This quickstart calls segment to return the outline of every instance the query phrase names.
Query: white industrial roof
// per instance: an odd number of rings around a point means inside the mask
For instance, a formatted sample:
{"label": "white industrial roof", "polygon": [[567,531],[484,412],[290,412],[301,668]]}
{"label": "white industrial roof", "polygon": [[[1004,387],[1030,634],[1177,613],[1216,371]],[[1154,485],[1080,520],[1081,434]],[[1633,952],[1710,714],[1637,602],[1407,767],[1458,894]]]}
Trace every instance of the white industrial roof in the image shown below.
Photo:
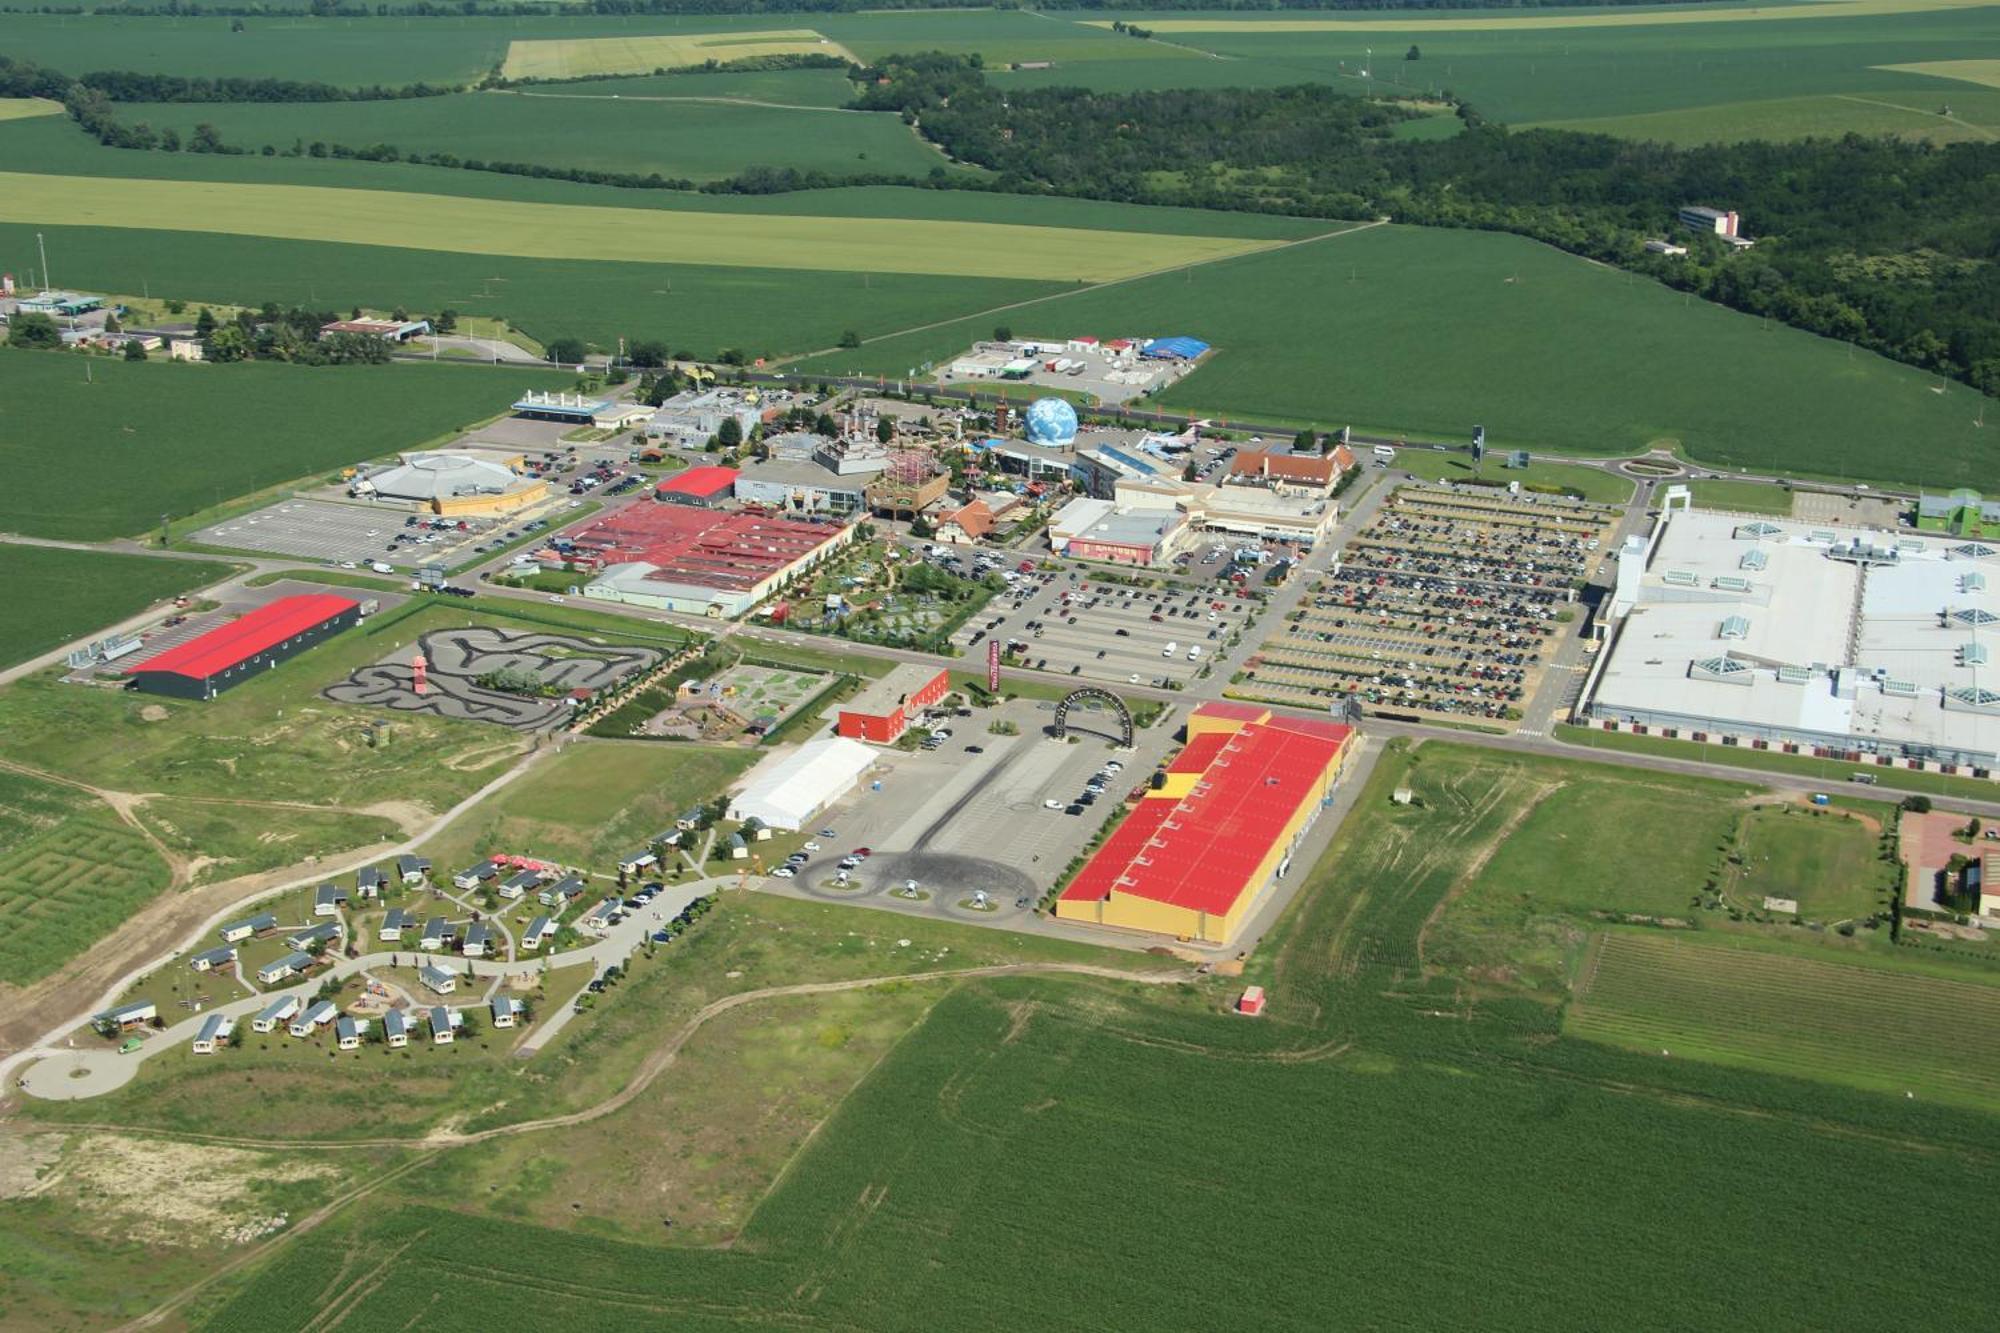
{"label": "white industrial roof", "polygon": [[522,479],[503,465],[462,453],[421,453],[408,455],[404,461],[366,479],[376,493],[386,497],[416,500],[428,500],[466,495],[503,493],[521,484]]}
{"label": "white industrial roof", "polygon": [[752,771],[744,788],[730,801],[729,818],[740,820],[755,817],[775,828],[797,830],[851,787],[875,763],[875,753],[865,744],[842,737],[827,737],[809,742],[791,753],[769,757]]}
{"label": "white industrial roof", "polygon": [[[1861,749],[1933,748],[1979,754],[2000,751],[2000,710],[1970,709],[1963,691],[2000,691],[2000,671],[1981,668],[2000,638],[2000,600],[1986,586],[2000,566],[2000,545],[1785,519],[1769,520],[1760,529],[1739,517],[1694,510],[1669,516],[1593,698],[1593,706],[1616,713],[1712,722],[1717,730],[1764,730],[1853,738]],[[1858,543],[1871,554],[1866,563],[1840,558]],[[1752,550],[1764,553],[1762,567],[1743,558]]]}

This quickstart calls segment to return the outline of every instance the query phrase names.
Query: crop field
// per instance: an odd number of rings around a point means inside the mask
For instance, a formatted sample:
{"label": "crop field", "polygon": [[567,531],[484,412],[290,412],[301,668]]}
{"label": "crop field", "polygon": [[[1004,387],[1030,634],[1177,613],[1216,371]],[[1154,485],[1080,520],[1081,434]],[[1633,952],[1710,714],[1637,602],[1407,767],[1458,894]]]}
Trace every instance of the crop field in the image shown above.
{"label": "crop field", "polygon": [[[1511,798],[1550,773],[1586,771],[1430,746],[1386,754],[1347,827],[1251,970],[1274,993],[1273,1011],[1253,1025],[1222,1012],[1241,982],[1196,981],[1162,990],[1103,981],[1014,978],[962,985],[940,1000],[805,1143],[726,1249],[688,1248],[640,1207],[582,1204],[588,1163],[534,1161],[495,1175],[481,1212],[451,1213],[413,1201],[354,1210],[252,1274],[205,1326],[223,1332],[301,1328],[330,1305],[354,1328],[392,1326],[448,1302],[468,1327],[499,1314],[526,1324],[579,1319],[607,1329],[825,1325],[878,1329],[1126,1326],[1167,1299],[1185,1324],[1318,1329],[1331,1308],[1362,1327],[1425,1324],[1440,1307],[1477,1309],[1483,1328],[1586,1326],[1602,1320],[1609,1271],[1622,1292],[1675,1291],[1674,1319],[1741,1324],[1951,1324],[1986,1308],[1984,1276],[1963,1265],[1912,1275],[1901,1257],[1932,1234],[1941,1209],[1977,1208],[2000,1174],[1980,1146],[1994,1123],[1983,1113],[1560,1038],[1544,1009],[1470,999],[1423,976],[1420,937],[1433,906],[1505,829]],[[636,1144],[616,1150],[669,1208],[712,1170],[697,1151],[680,1170]],[[1615,1177],[1619,1190],[1550,1191],[1548,1180]],[[1660,1244],[1661,1229],[1699,1226],[1702,1246]],[[1200,1283],[1174,1279],[1195,1245],[1206,1258]],[[1419,806],[1391,807],[1387,792],[1403,780],[1419,789]],[[1772,1263],[1772,1208],[1784,1208],[1783,1262]],[[1050,1244],[1061,1244],[1070,1281],[1051,1276]],[[661,1130],[662,1145],[687,1145],[691,1128]],[[433,1178],[457,1179],[448,1155]]]}
{"label": "crop field", "polygon": [[[182,516],[262,488],[419,444],[502,412],[520,389],[556,385],[554,373],[479,370],[411,365],[305,368],[270,363],[210,366],[95,358],[87,380],[81,359],[51,352],[0,352],[9,393],[0,405],[0,458],[10,477],[0,502],[0,529],[45,537],[99,539],[155,530],[163,513]],[[319,428],[336,420],[338,431]]]}
{"label": "crop field", "polygon": [[8,544],[0,546],[0,579],[10,592],[0,607],[0,667],[10,666],[100,631],[157,603],[225,577],[232,568],[226,564]]}
{"label": "crop field", "polygon": [[169,866],[140,833],[119,821],[111,811],[89,795],[10,772],[0,772],[0,984],[23,985],[45,976],[116,928],[124,918],[169,885]]}
{"label": "crop field", "polygon": [[842,106],[854,96],[854,87],[843,72],[830,69],[800,69],[735,72],[690,73],[601,79],[563,89],[546,88],[522,90],[524,94],[548,98],[567,97],[582,101],[653,98],[669,101],[735,101],[778,106],[833,108]]}
{"label": "crop field", "polygon": [[[1363,429],[1463,441],[1475,422],[1487,425],[1489,446],[1593,454],[1640,452],[1665,439],[1705,463],[1862,481],[1978,485],[1983,435],[1977,393],[1856,349],[1714,306],[1519,238],[1497,234],[1382,226],[1109,288],[1060,296],[1008,314],[1013,326],[1104,335],[1135,329],[1182,331],[1213,342],[1220,352],[1154,402],[1204,416]],[[906,368],[941,361],[990,333],[991,320],[968,320],[804,361],[805,371],[904,373]],[[1871,441],[1894,437],[1900,449],[1881,451]]]}
{"label": "crop field", "polygon": [[[1351,89],[1430,93],[1448,87],[1488,117],[1516,125],[1558,124],[1616,134],[1691,142],[1740,138],[1746,129],[1766,137],[1885,132],[1951,142],[1992,126],[1978,89],[1898,67],[2000,54],[2000,12],[1986,5],[1884,1],[1877,4],[1709,5],[1677,11],[1647,6],[1595,11],[1332,15],[1283,19],[1175,14],[1124,16],[1174,42],[1213,51],[1221,59],[1192,67],[1208,83],[1222,70],[1243,70],[1246,85],[1306,79]],[[1173,86],[1172,67],[1157,70],[1160,86]],[[1403,58],[1411,44],[1420,46],[1421,60]],[[1955,121],[1935,114],[1949,101]]]}
{"label": "crop field", "polygon": [[713,265],[1101,282],[1265,248],[1271,243],[1238,238],[904,219],[753,215],[493,201],[480,205],[480,226],[466,229],[466,203],[456,197],[302,186],[34,175],[0,172],[0,221],[98,227],[141,216],[168,230],[420,248],[445,243],[453,252],[493,256],[643,261],[681,255]]}
{"label": "crop field", "polygon": [[1603,937],[1581,996],[1565,1017],[1564,1033],[1630,1048],[1814,1078],[1829,1078],[1898,1097],[1905,1092],[1989,1111],[2000,1110],[2000,987],[1699,942],[1665,935],[1615,932]]}
{"label": "crop field", "polygon": [[852,174],[925,176],[935,167],[961,172],[891,114],[600,95],[592,84],[588,95],[541,90],[475,93],[436,98],[378,102],[263,104],[134,104],[129,116],[188,136],[199,122],[213,123],[226,143],[255,151],[266,145],[287,151],[297,142],[327,142],[356,147],[389,142],[405,152],[449,152],[470,160],[517,162],[698,180],[729,178],[752,166]]}
{"label": "crop field", "polygon": [[609,74],[640,74],[699,65],[709,61],[723,63],[761,56],[796,55],[828,55],[853,60],[851,53],[810,28],[778,30],[588,38],[519,40],[510,43],[501,73],[508,79],[571,79]]}

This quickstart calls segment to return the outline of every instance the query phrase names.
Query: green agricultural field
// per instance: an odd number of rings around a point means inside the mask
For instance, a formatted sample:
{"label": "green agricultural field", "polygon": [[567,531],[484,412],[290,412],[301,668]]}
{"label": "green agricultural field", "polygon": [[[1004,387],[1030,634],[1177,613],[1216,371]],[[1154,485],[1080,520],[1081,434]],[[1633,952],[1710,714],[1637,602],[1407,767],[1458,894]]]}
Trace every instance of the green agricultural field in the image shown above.
{"label": "green agricultural field", "polygon": [[9,391],[0,405],[0,455],[10,479],[0,503],[0,529],[47,537],[97,539],[156,531],[163,513],[182,516],[266,487],[425,443],[505,411],[521,389],[565,383],[552,373],[411,365],[306,368],[269,363],[211,366],[96,357],[88,364],[73,354],[0,350],[0,369]]}
{"label": "green agricultural field", "polygon": [[154,219],[160,229],[210,234],[225,227],[233,235],[420,248],[445,242],[455,252],[475,255],[649,261],[668,254],[729,266],[1102,282],[1264,248],[1270,243],[1227,238],[887,218],[785,217],[491,201],[480,205],[480,226],[465,228],[466,202],[451,196],[359,191],[308,186],[30,175],[0,172],[0,221],[93,227],[135,216]]}
{"label": "green agricultural field", "polygon": [[756,750],[695,745],[598,742],[574,744],[445,829],[422,850],[439,867],[456,867],[497,852],[537,856],[603,871],[613,869],[619,857],[643,846],[648,838],[673,827],[674,819],[690,807],[714,799],[759,757]]}
{"label": "green agricultural field", "polygon": [[678,69],[713,61],[719,64],[759,57],[798,55],[827,55],[852,60],[852,54],[811,29],[772,29],[752,31],[517,40],[511,43],[500,71],[508,79],[568,80],[610,74],[647,74],[659,69]]}
{"label": "green agricultural field", "polygon": [[48,975],[120,925],[129,915],[169,886],[171,875],[169,865],[141,833],[119,820],[114,812],[89,794],[8,771],[0,772],[0,984],[20,986]]}
{"label": "green agricultural field", "polygon": [[[1463,441],[1475,422],[1486,425],[1490,446],[1591,454],[1640,452],[1666,439],[1704,463],[1859,480],[1978,486],[1983,475],[1978,394],[1867,353],[1703,302],[1511,235],[1383,226],[1117,286],[1060,296],[1008,313],[1010,324],[1058,333],[1188,333],[1215,344],[1212,361],[1152,401],[1155,405],[1234,420],[1340,426]],[[991,319],[962,321],[802,362],[806,373],[859,370],[892,374],[949,357],[990,332]]]}
{"label": "green agricultural field", "polygon": [[1988,1111],[2000,1111],[2000,985],[1958,982],[1654,934],[1616,932],[1602,938],[1563,1026],[1566,1033],[1644,1051],[1842,1082],[1896,1096],[1907,1092]]}
{"label": "green agricultural field", "polygon": [[1682,759],[1816,780],[1827,784],[1829,790],[1853,789],[1850,780],[1856,773],[1875,776],[1886,787],[1901,791],[1913,791],[1939,798],[1955,797],[1966,800],[1993,800],[1996,788],[1991,779],[1892,768],[1762,750],[1621,732],[1607,732],[1584,726],[1563,725],[1555,733],[1564,742],[1574,746]]}
{"label": "green agricultural field", "polygon": [[[1982,3],[1877,2],[1782,5],[1709,4],[1677,11],[1647,5],[1603,11],[1359,14],[1288,17],[1171,14],[1122,16],[1177,44],[1215,52],[1221,60],[1195,68],[1207,82],[1215,64],[1244,71],[1243,84],[1301,81],[1329,82],[1352,91],[1424,95],[1448,88],[1488,117],[1516,125],[1549,124],[1682,142],[1845,133],[1897,133],[1953,142],[1995,127],[1977,87],[1927,71],[1885,68],[2000,54],[2000,11]],[[1960,124],[1935,116],[1948,101]],[[1171,86],[1172,67],[1158,71],[1162,86]],[[1412,44],[1421,48],[1419,61],[1403,58]]]}
{"label": "green agricultural field", "polygon": [[103,630],[155,604],[224,578],[232,571],[227,564],[0,544],[0,578],[11,591],[0,611],[0,667],[7,667]]}
{"label": "green agricultural field", "polygon": [[[1279,240],[1322,234],[1340,225],[1320,219],[1078,199],[890,186],[857,186],[764,195],[712,194],[585,185],[566,181],[411,164],[328,159],[127,151],[100,146],[66,119],[36,118],[0,124],[0,168],[26,174],[318,186],[343,189],[452,196],[461,199],[551,203],[670,213],[989,223],[1061,230],[1086,229],[1154,235]],[[591,82],[574,87],[592,94],[601,86]]]}
{"label": "green agricultural field", "polygon": [[800,69],[738,72],[691,73],[602,79],[561,88],[536,88],[521,90],[524,95],[590,101],[600,99],[657,99],[669,102],[692,101],[716,101],[805,108],[836,108],[854,97],[854,86],[842,71],[830,69]]}
{"label": "green agricultural field", "polygon": [[447,152],[471,160],[512,162],[703,181],[734,176],[751,167],[919,178],[940,167],[960,171],[891,114],[773,107],[713,101],[676,101],[600,96],[590,84],[590,96],[540,90],[477,93],[417,100],[323,104],[135,104],[128,109],[130,118],[190,135],[197,123],[213,123],[226,143],[255,151],[268,144],[282,152],[314,141],[360,147],[386,142],[405,152]]}
{"label": "green agricultural field", "polygon": [[[1622,1292],[1675,1292],[1672,1319],[1744,1325],[1950,1324],[1977,1317],[1990,1301],[1981,1275],[1960,1266],[1910,1274],[1902,1256],[1934,1234],[1940,1210],[1978,1209],[2000,1174],[1983,1149],[1995,1121],[1979,1110],[1697,1059],[1672,1059],[1562,1034],[1549,1007],[1474,991],[1426,969],[1424,933],[1438,903],[1504,837],[1523,776],[1585,770],[1428,745],[1384,754],[1353,816],[1245,977],[1271,988],[1272,1010],[1254,1024],[1224,1012],[1243,982],[1195,978],[1163,990],[1101,980],[1016,977],[961,985],[936,1003],[788,1160],[726,1248],[713,1248],[712,1164],[687,1113],[652,1134],[636,1120],[612,1150],[661,1207],[597,1201],[586,1184],[609,1177],[553,1139],[492,1144],[447,1154],[388,1199],[378,1195],[251,1272],[203,1325],[221,1333],[304,1328],[312,1316],[296,1293],[316,1291],[356,1327],[392,1326],[449,1302],[468,1326],[499,1313],[525,1324],[585,1320],[608,1328],[833,1325],[886,1330],[1128,1326],[1169,1299],[1181,1323],[1319,1329],[1331,1309],[1360,1327],[1421,1326],[1443,1307],[1478,1309],[1482,1328],[1593,1326]],[[726,1108],[762,1080],[769,1044],[744,1043],[756,1065],[703,1055],[727,1086],[677,1094]],[[469,1170],[493,1187],[453,1212],[433,1204]],[[847,920],[852,949],[881,949],[871,922]],[[1615,1179],[1618,1190],[1549,1191],[1547,1181]],[[1784,1263],[1771,1263],[1772,1209],[1785,1213]],[[1407,780],[1422,803],[1391,807],[1388,791]],[[768,1146],[749,1125],[741,1152],[767,1162]],[[789,1028],[811,1019],[780,1005],[769,1011]],[[1199,1251],[1202,1281],[1173,1279]],[[1701,1246],[1670,1243],[1697,1228]]]}

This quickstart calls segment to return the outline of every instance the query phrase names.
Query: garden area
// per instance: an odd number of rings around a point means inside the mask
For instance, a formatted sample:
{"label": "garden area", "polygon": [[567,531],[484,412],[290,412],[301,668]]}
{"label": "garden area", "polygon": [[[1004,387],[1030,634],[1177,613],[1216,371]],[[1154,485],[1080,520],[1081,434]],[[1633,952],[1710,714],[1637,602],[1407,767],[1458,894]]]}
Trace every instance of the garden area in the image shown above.
{"label": "garden area", "polygon": [[903,558],[897,549],[881,540],[856,543],[815,573],[794,599],[786,624],[791,629],[837,636],[859,642],[951,653],[950,636],[985,604],[1001,586],[998,578],[970,579],[953,575],[921,561]]}

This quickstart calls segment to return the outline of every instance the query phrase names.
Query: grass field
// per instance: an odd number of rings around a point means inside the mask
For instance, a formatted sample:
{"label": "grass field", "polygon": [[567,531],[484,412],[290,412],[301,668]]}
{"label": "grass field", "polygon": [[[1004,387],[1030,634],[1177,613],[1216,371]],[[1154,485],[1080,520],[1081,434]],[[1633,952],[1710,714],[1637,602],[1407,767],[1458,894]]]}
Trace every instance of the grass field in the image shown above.
{"label": "grass field", "polygon": [[[205,1325],[220,1332],[301,1328],[313,1317],[296,1294],[314,1290],[356,1328],[397,1324],[448,1301],[468,1325],[499,1311],[525,1324],[577,1319],[610,1329],[819,1325],[892,1330],[1134,1326],[1170,1299],[1179,1323],[1320,1329],[1332,1308],[1359,1327],[1421,1326],[1442,1306],[1476,1308],[1481,1328],[1595,1326],[1618,1292],[1676,1292],[1672,1320],[1767,1325],[1963,1322],[1987,1304],[1982,1275],[1959,1266],[1908,1276],[1901,1256],[1933,1234],[1939,1209],[1977,1207],[2000,1174],[1983,1148],[1993,1120],[1980,1112],[1560,1036],[1548,1008],[1477,998],[1424,970],[1421,937],[1431,910],[1507,826],[1497,791],[1533,767],[1429,746],[1415,765],[1395,749],[1248,975],[1272,988],[1273,1008],[1256,1024],[1222,1012],[1242,983],[1198,980],[1156,991],[1094,981],[1018,978],[961,986],[937,1002],[791,1159],[726,1249],[677,1247],[679,1228],[659,1224],[687,1208],[695,1245],[713,1239],[715,1153],[703,1150],[701,1105],[746,1105],[781,1039],[740,1046],[755,1062],[732,1076],[726,1055],[703,1059],[725,1086],[684,1083],[670,1123],[625,1121],[601,1167],[559,1141],[467,1149],[465,1168],[489,1185],[454,1214],[429,1203],[460,1181],[447,1155],[395,1206],[356,1208],[253,1274]],[[622,1163],[641,1197],[596,1201]],[[1547,1181],[1615,1178],[1618,1189],[1549,1191]],[[746,1125],[741,1153],[769,1162],[761,1125]],[[1411,779],[1424,804],[1391,807],[1389,788]],[[1182,1282],[1192,1244],[1204,1255],[1203,1281]],[[773,1015],[793,1032],[812,1018],[781,1008]],[[1773,1208],[1787,1217],[1781,1245],[1771,1235]],[[847,913],[857,943],[875,932]],[[1667,1243],[1698,1228],[1701,1246]]]}
{"label": "grass field", "polygon": [[0,611],[0,667],[10,666],[99,631],[160,602],[227,576],[230,565],[202,561],[178,560],[0,544],[0,578],[11,591]]}
{"label": "grass field", "polygon": [[162,513],[181,515],[278,483],[411,447],[502,412],[521,389],[562,383],[554,373],[409,365],[309,368],[270,363],[206,366],[93,358],[87,380],[82,358],[47,352],[0,351],[0,371],[9,389],[0,409],[0,458],[10,478],[0,505],[0,529],[45,537],[98,539],[156,531]]}
{"label": "grass field", "polygon": [[[1859,480],[1976,485],[1982,474],[1978,395],[1955,384],[1938,394],[1934,377],[1852,348],[1688,298],[1651,283],[1512,236],[1383,226],[1114,287],[1058,297],[1008,314],[1012,326],[1107,335],[1134,329],[1186,331],[1218,347],[1210,362],[1151,402],[1201,415],[1363,429],[1461,441],[1481,422],[1494,449],[1551,449],[1580,454],[1639,452],[1668,436],[1704,463]],[[991,319],[965,321],[805,361],[807,372],[860,370],[892,374],[944,359],[990,333]],[[1880,451],[1870,441],[1894,436],[1898,450]],[[1686,383],[1702,383],[1701,396],[1682,392]]]}
{"label": "grass field", "polygon": [[372,844],[397,842],[401,826],[386,817],[343,811],[321,811],[291,806],[270,808],[262,821],[246,821],[239,802],[159,797],[147,800],[135,813],[164,846],[197,866],[190,882],[205,884],[346,852]]}
{"label": "grass field", "polygon": [[1687,481],[1695,503],[1699,507],[1786,516],[1792,512],[1792,494],[1784,488],[1767,484],[1726,479],[1709,478]]}
{"label": "grass field", "polygon": [[1735,858],[1726,868],[1722,888],[1729,898],[1748,910],[1761,911],[1765,896],[1796,900],[1800,916],[1832,923],[1866,917],[1887,908],[1891,878],[1876,854],[1877,835],[1855,815],[1811,812],[1799,806],[1761,808],[1745,815],[1738,830]]}
{"label": "grass field", "polygon": [[600,871],[614,870],[619,857],[643,846],[653,835],[673,827],[674,819],[691,806],[711,800],[759,757],[755,750],[706,746],[577,742],[445,829],[423,849],[438,866],[457,867],[494,852],[539,856]]}
{"label": "grass field", "polygon": [[[1230,31],[1247,22],[1264,31],[1280,33],[1403,31],[1492,31],[1675,26],[1685,24],[1771,22],[1892,15],[1902,16],[1935,11],[1986,7],[1991,0],[1824,0],[1820,2],[1764,6],[1735,4],[1606,12],[1589,11],[1523,16],[1516,14],[1464,15],[1456,14],[1385,18],[1379,17],[1240,20],[1195,18],[1150,20],[1144,26],[1170,34]],[[1095,20],[1096,25],[1109,27],[1109,20]]]}
{"label": "grass field", "polygon": [[501,74],[510,79],[570,79],[610,74],[642,74],[715,62],[721,64],[761,56],[798,55],[829,55],[854,61],[853,54],[811,29],[777,29],[761,31],[513,41],[509,46]]}
{"label": "grass field", "polygon": [[717,265],[1100,282],[1264,248],[1268,243],[1240,239],[892,218],[782,217],[493,201],[480,205],[480,227],[465,229],[466,203],[452,196],[360,191],[309,186],[47,176],[0,172],[0,221],[96,227],[145,216],[166,230],[325,241],[423,248],[445,242],[454,252],[491,256],[648,261],[675,255]]}
{"label": "grass field", "polygon": [[199,122],[213,123],[226,143],[256,151],[266,144],[287,152],[297,143],[321,141],[358,147],[387,142],[406,152],[450,152],[464,159],[529,163],[705,181],[733,176],[752,166],[847,174],[924,176],[937,167],[960,171],[891,114],[798,109],[707,101],[672,101],[603,96],[590,84],[588,95],[542,90],[476,93],[438,98],[326,104],[137,104],[128,109],[131,118],[189,135]]}
{"label": "grass field", "polygon": [[1924,90],[1841,93],[1729,103],[1672,111],[1548,121],[1543,126],[1688,145],[1835,136],[1848,133],[1924,139],[1934,143],[1990,142],[2000,137],[2000,94],[1981,90]]}
{"label": "grass field", "polygon": [[1966,82],[1989,88],[2000,89],[2000,59],[1969,59],[1940,61],[1884,66],[1886,69]]}
{"label": "grass field", "polygon": [[1629,478],[1589,466],[1532,460],[1525,470],[1503,467],[1504,459],[1487,458],[1476,470],[1469,455],[1408,448],[1399,450],[1393,468],[1427,480],[1463,481],[1476,476],[1508,482],[1517,481],[1527,485],[1554,485],[1576,489],[1588,500],[1619,505],[1631,499],[1635,483]]}
{"label": "grass field", "polygon": [[2000,1112],[2000,987],[1911,976],[1889,971],[1649,934],[1619,932],[1603,938],[1587,990],[1565,1018],[1564,1032],[1640,1050],[1848,1083],[1899,1097],[1904,1093]]}
{"label": "grass field", "polygon": [[45,976],[117,927],[128,915],[168,886],[170,867],[141,834],[120,822],[110,809],[86,793],[11,772],[0,772],[0,983],[22,985]]}
{"label": "grass field", "polygon": [[62,114],[63,110],[61,103],[44,98],[0,98],[0,121],[4,121]]}

